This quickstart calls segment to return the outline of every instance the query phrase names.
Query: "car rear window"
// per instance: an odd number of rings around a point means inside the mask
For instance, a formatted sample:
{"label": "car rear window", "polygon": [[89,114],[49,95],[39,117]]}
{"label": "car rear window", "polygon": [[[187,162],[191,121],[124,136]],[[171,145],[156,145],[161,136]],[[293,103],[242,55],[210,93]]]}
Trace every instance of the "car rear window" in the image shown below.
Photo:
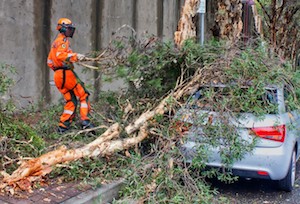
{"label": "car rear window", "polygon": [[278,102],[277,91],[276,89],[268,88],[262,90],[261,93],[257,93],[253,88],[249,87],[241,88],[236,88],[228,87],[222,86],[224,87],[202,87],[196,92],[191,96],[188,102],[189,107],[203,110],[216,111],[228,111],[244,113],[244,112],[255,113],[265,113],[274,114],[278,112]]}

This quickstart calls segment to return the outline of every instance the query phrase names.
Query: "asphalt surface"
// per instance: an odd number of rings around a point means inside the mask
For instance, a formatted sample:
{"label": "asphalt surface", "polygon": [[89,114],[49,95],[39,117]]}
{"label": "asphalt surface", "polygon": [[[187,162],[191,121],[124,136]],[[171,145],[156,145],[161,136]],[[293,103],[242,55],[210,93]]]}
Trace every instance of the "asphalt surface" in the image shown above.
{"label": "asphalt surface", "polygon": [[300,161],[297,162],[296,181],[295,186],[293,191],[289,192],[281,191],[277,189],[277,183],[273,181],[252,179],[253,180],[248,180],[240,178],[239,181],[232,184],[225,184],[221,182],[214,180],[211,181],[213,187],[217,188],[220,193],[219,197],[220,196],[227,197],[230,201],[231,204],[300,204]]}

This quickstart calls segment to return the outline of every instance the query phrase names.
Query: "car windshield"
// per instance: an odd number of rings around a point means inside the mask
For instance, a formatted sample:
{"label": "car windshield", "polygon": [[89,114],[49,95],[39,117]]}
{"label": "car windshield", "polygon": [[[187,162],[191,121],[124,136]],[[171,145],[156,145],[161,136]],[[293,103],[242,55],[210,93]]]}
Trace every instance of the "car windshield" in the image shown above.
{"label": "car windshield", "polygon": [[244,112],[252,113],[256,112],[260,112],[274,114],[278,112],[278,103],[277,90],[274,88],[266,88],[259,94],[254,92],[253,88],[249,87],[239,88],[225,87],[227,86],[217,87],[215,86],[211,87],[202,87],[191,96],[188,102],[189,107],[203,110],[216,111],[230,111],[243,113]]}

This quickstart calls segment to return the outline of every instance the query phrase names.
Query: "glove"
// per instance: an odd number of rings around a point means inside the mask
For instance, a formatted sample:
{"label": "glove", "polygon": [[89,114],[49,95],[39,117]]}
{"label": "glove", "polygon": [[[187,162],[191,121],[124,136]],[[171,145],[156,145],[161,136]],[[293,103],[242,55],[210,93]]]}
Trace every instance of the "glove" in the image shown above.
{"label": "glove", "polygon": [[86,57],[85,56],[85,55],[77,53],[77,59],[80,61],[84,61]]}

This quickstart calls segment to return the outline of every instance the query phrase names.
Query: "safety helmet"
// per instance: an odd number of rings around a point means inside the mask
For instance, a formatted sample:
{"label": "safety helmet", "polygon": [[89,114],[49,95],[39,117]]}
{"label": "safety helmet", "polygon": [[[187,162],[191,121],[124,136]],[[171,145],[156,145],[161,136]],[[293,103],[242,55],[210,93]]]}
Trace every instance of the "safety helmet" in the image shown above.
{"label": "safety helmet", "polygon": [[67,18],[60,18],[58,21],[56,29],[61,33],[63,33],[66,37],[70,37],[72,38],[75,31],[75,27],[73,25],[71,20]]}

